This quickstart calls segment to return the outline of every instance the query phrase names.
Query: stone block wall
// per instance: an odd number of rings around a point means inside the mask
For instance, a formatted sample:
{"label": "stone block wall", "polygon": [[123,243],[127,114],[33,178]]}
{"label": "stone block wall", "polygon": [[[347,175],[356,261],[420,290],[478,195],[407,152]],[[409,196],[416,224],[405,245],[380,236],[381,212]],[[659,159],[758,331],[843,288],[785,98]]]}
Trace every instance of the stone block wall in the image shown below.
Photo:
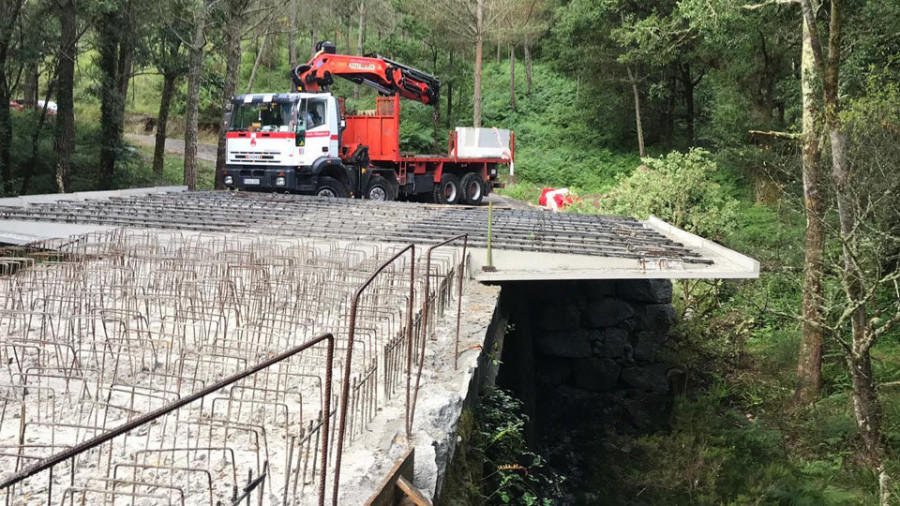
{"label": "stone block wall", "polygon": [[657,362],[657,353],[666,341],[668,331],[674,319],[674,310],[671,304],[672,286],[669,281],[640,280],[632,281],[605,282],[601,281],[572,283],[561,297],[549,300],[538,295],[539,309],[533,327],[536,367],[540,383],[552,385],[568,384],[590,392],[606,392],[615,389],[636,389],[655,392],[668,392],[668,382],[665,367]]}
{"label": "stone block wall", "polygon": [[586,281],[514,282],[504,283],[470,389],[469,400],[477,399],[476,391],[492,383],[509,390],[522,401],[530,421],[525,428],[529,445],[549,460],[552,470],[566,476],[566,496],[559,504],[599,504],[600,491],[591,490],[591,475],[603,472],[603,460],[596,457],[610,444],[607,437],[610,432],[640,434],[664,428],[668,425],[672,399],[670,381],[678,384],[677,370],[668,364],[666,350],[675,313],[672,303],[672,284],[666,280],[630,280],[626,281]]}
{"label": "stone block wall", "polygon": [[503,297],[510,306],[510,330],[504,341],[503,364],[500,369],[500,385],[511,389],[525,401],[535,426],[530,432],[540,439],[555,439],[558,433],[591,427],[606,426],[614,430],[647,431],[667,423],[671,403],[670,386],[671,371],[663,353],[675,315],[672,303],[672,283],[667,280],[611,280],[516,283],[504,286]]}

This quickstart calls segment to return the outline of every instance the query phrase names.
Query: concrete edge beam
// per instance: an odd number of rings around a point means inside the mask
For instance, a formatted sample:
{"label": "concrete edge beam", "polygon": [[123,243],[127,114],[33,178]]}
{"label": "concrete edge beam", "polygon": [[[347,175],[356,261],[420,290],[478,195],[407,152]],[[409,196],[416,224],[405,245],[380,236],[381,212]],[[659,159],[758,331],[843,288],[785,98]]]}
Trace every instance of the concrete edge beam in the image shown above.
{"label": "concrete edge beam", "polygon": [[160,186],[158,187],[136,188],[131,189],[100,191],[95,191],[36,195],[29,195],[16,197],[0,198],[0,206],[15,207],[25,207],[30,204],[51,203],[66,201],[100,200],[104,199],[170,193],[178,193],[187,191],[187,186]]}

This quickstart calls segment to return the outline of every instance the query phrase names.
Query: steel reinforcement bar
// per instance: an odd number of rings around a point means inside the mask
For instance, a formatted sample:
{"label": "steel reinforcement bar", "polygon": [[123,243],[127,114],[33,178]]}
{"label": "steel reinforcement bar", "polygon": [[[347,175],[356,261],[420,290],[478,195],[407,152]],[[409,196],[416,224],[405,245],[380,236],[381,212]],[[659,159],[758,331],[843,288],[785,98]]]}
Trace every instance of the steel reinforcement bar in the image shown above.
{"label": "steel reinforcement bar", "polygon": [[[0,490],[6,490],[28,478],[44,471],[51,471],[55,466],[74,458],[118,437],[128,433],[235,383],[279,363],[320,343],[327,342],[325,394],[324,399],[326,413],[330,413],[332,371],[334,355],[334,338],[332,334],[326,333],[289,350],[259,363],[254,366],[208,386],[192,394],[177,400],[164,407],[139,416],[120,426],[56,454],[32,466],[25,468],[0,484]],[[323,506],[325,502],[325,479],[327,471],[328,453],[329,416],[324,416],[321,443],[321,462],[318,491],[319,505]],[[48,503],[52,495],[52,489],[48,493]],[[48,485],[52,487],[52,478]]]}
{"label": "steel reinforcement bar", "polygon": [[[168,228],[202,231],[252,231],[272,234],[297,232],[309,237],[401,243],[425,243],[440,240],[449,235],[468,234],[470,247],[485,247],[487,230],[475,225],[484,222],[484,209],[440,206],[406,203],[364,201],[353,199],[325,199],[292,195],[232,193],[228,192],[190,192],[90,201],[61,201],[50,204],[32,204],[22,207],[0,207],[0,218],[118,226]],[[494,213],[493,242],[498,249],[640,259],[664,258],[694,264],[710,264],[710,260],[632,219],[623,217],[542,212],[538,210],[508,209]]]}

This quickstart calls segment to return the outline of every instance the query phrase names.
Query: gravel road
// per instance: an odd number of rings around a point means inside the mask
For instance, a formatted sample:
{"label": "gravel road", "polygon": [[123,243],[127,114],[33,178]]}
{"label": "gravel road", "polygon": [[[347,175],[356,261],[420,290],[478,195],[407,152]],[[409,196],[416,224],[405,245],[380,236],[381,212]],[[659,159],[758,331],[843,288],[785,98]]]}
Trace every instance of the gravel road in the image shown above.
{"label": "gravel road", "polygon": [[[205,161],[216,162],[217,146],[210,144],[198,144],[198,159]],[[155,147],[155,136],[151,135],[142,135],[129,133],[125,135],[126,139],[137,144],[142,146]],[[184,151],[184,144],[183,140],[171,138],[166,138],[166,152],[173,154],[183,155]]]}

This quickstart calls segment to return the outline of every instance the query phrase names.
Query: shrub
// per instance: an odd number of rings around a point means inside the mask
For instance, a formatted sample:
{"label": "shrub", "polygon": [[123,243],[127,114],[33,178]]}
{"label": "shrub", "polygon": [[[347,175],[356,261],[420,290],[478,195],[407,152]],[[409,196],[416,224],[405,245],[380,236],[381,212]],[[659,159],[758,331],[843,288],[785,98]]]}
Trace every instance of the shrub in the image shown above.
{"label": "shrub", "polygon": [[559,493],[558,487],[565,478],[554,475],[547,467],[546,460],[529,449],[525,440],[524,428],[529,418],[522,413],[523,403],[500,388],[490,388],[481,399],[479,411],[480,424],[477,436],[484,456],[484,464],[482,490],[487,492],[486,504],[491,505],[507,504],[553,506]]}
{"label": "shrub", "polygon": [[[716,181],[718,168],[708,152],[698,148],[685,153],[673,152],[659,158],[646,157],[643,164],[627,177],[620,176],[617,183],[608,196],[598,201],[598,210],[610,213],[628,215],[643,219],[652,214],[675,226],[705,237],[720,239],[736,225],[738,202],[731,196],[729,191]],[[592,211],[585,203],[575,209]]]}

